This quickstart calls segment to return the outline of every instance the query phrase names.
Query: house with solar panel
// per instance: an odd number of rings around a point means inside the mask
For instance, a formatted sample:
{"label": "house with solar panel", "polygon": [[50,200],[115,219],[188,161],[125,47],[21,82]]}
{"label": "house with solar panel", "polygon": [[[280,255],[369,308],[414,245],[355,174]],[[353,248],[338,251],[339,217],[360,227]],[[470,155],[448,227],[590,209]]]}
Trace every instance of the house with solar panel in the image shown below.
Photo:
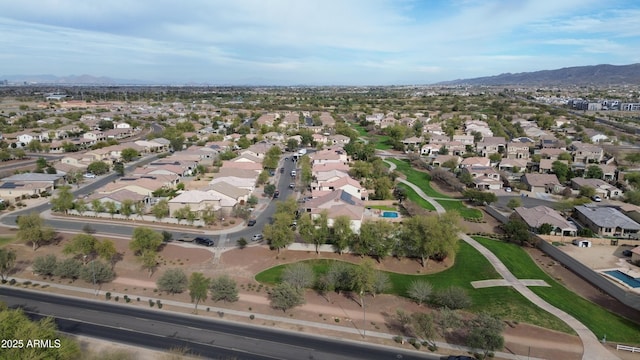
{"label": "house with solar panel", "polygon": [[629,238],[638,239],[638,234],[640,231],[640,225],[635,221],[616,209],[612,207],[576,206],[575,208],[574,217],[582,223],[586,227],[590,229],[596,234],[603,236],[622,238]]}

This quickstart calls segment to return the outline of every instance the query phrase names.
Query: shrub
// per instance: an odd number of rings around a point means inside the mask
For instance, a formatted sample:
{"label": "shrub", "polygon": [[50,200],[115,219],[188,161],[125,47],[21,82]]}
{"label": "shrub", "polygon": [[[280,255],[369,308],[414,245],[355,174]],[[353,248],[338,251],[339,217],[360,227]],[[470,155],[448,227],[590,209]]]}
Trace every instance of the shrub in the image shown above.
{"label": "shrub", "polygon": [[10,285],[15,285],[17,281],[15,279],[11,279],[9,282]]}
{"label": "shrub", "polygon": [[393,339],[396,343],[402,343],[404,341],[402,336],[394,336]]}
{"label": "shrub", "polygon": [[153,300],[149,299],[148,302],[149,302],[149,306],[152,307],[154,306],[154,304]]}
{"label": "shrub", "polygon": [[256,319],[255,318],[255,315],[252,314],[248,317],[252,320]]}
{"label": "shrub", "polygon": [[111,296],[111,293],[110,292],[106,292],[105,295],[106,300],[110,300]]}
{"label": "shrub", "polygon": [[164,272],[158,279],[156,283],[159,289],[166,292],[171,294],[180,293],[187,289],[188,281],[186,274],[180,269],[169,269]]}
{"label": "shrub", "polygon": [[455,310],[456,309],[461,309],[469,307],[472,303],[471,299],[467,293],[464,289],[456,286],[451,286],[440,291],[436,293],[433,300],[434,304],[440,307],[444,307]]}
{"label": "shrub", "polygon": [[116,302],[119,301],[119,296],[115,296],[114,299]]}

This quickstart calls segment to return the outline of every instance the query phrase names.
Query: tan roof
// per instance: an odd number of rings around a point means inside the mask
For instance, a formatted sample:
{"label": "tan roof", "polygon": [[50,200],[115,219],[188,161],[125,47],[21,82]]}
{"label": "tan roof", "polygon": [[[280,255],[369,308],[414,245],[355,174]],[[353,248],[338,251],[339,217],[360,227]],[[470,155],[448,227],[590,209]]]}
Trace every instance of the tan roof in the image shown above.
{"label": "tan roof", "polygon": [[225,181],[221,181],[210,185],[209,188],[210,189],[230,197],[234,199],[237,199],[250,193],[248,189],[239,188],[230,183]]}
{"label": "tan roof", "polygon": [[88,196],[86,200],[89,201],[96,199],[108,199],[116,201],[122,203],[124,200],[129,199],[135,201],[141,201],[145,199],[145,196],[129,190],[125,189],[121,189],[112,193],[95,193]]}
{"label": "tan roof", "polygon": [[255,170],[242,169],[234,168],[228,168],[221,167],[219,172],[215,174],[215,178],[222,178],[230,176],[242,178],[256,179],[258,175]]}
{"label": "tan roof", "polygon": [[262,164],[257,162],[252,162],[246,161],[248,162],[230,161],[223,161],[221,168],[233,168],[238,169],[253,170],[259,172],[263,171],[262,170]]}
{"label": "tan roof", "polygon": [[526,183],[532,186],[560,185],[560,182],[555,174],[542,174],[528,173],[523,175],[523,177],[526,181]]}

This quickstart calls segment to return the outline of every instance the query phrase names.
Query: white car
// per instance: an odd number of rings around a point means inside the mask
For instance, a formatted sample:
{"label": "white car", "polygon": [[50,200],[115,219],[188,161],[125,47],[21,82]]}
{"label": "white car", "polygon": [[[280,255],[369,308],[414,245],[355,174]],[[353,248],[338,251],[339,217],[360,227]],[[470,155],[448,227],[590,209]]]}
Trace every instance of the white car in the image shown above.
{"label": "white car", "polygon": [[252,241],[259,241],[263,239],[264,238],[262,234],[256,234],[252,236]]}
{"label": "white car", "polygon": [[593,201],[596,202],[601,202],[602,200],[600,196],[596,195],[595,194],[592,198]]}
{"label": "white car", "polygon": [[82,176],[85,178],[96,178],[96,175],[91,173],[86,173]]}
{"label": "white car", "polygon": [[507,187],[503,190],[505,190],[505,192],[512,192],[512,191],[511,187]]}

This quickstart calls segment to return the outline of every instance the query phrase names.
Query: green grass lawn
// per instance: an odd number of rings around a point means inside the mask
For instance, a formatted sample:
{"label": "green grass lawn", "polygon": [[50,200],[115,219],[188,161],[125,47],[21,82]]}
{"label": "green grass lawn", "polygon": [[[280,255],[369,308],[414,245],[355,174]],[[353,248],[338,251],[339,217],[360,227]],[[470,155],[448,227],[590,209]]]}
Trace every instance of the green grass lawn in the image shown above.
{"label": "green grass lawn", "polygon": [[[472,281],[498,278],[499,276],[487,260],[468,244],[460,242],[454,265],[448,269],[437,274],[421,275],[415,275],[386,272],[389,276],[392,286],[388,293],[399,296],[405,296],[410,283],[416,280],[427,281],[433,286],[434,290],[442,289],[452,285],[459,286],[467,290],[473,301],[473,305],[469,310],[473,312],[485,311],[505,319],[528,323],[565,332],[571,333],[571,329],[557,318],[535,306],[511,288],[505,287],[499,287],[480,289],[474,289],[471,285]],[[280,281],[282,272],[287,265],[280,265],[266,270],[256,275],[255,279],[261,283],[274,284]],[[307,260],[317,274],[325,274],[333,260],[323,259],[321,260]]]}
{"label": "green grass lawn", "polygon": [[352,128],[356,130],[362,138],[363,137],[368,137],[369,135],[369,134],[365,128],[361,125],[357,123],[351,123]]}
{"label": "green grass lawn", "polygon": [[389,137],[385,135],[377,135],[370,140],[375,142],[375,148],[381,150],[388,150],[393,148],[389,140]]}
{"label": "green grass lawn", "polygon": [[406,161],[395,159],[386,159],[395,164],[397,168],[397,170],[405,175],[407,180],[417,186],[428,196],[436,198],[448,198],[450,197],[440,193],[433,189],[429,184],[431,179],[428,173],[419,171],[412,168],[410,164]]}
{"label": "green grass lawn", "polygon": [[[408,162],[396,159],[387,159],[396,165],[398,170],[406,176],[408,181],[416,185],[427,195],[434,198],[445,199],[452,199],[450,200],[435,200],[447,210],[457,211],[463,218],[472,219],[477,219],[482,217],[482,212],[476,209],[467,208],[462,201],[450,198],[449,196],[442,194],[433,189],[429,184],[431,179],[428,173],[423,172],[413,169]],[[417,197],[420,197],[416,194]]]}
{"label": "green grass lawn", "polygon": [[516,277],[523,279],[541,279],[546,281],[551,287],[529,287],[532,291],[549,303],[573,316],[588,327],[598,338],[602,338],[606,333],[607,340],[623,342],[631,344],[640,344],[640,325],[613,313],[583,298],[567,289],[552,278],[539,267],[523,249],[516,245],[483,238],[476,238],[479,242],[495,254]]}
{"label": "green grass lawn", "polygon": [[16,240],[15,237],[0,237],[0,247],[1,247],[14,242]]}
{"label": "green grass lawn", "polygon": [[373,205],[369,206],[366,206],[372,209],[375,209],[385,211],[397,211],[397,208],[393,206],[383,205]]}
{"label": "green grass lawn", "polygon": [[466,207],[461,200],[436,200],[439,204],[443,206],[446,210],[457,211],[463,218],[470,219],[478,219],[483,217],[481,210]]}
{"label": "green grass lawn", "polygon": [[399,188],[405,189],[406,194],[408,199],[415,203],[419,206],[427,210],[434,211],[435,211],[435,207],[432,204],[425,200],[415,192],[412,188],[407,185],[402,183],[399,183],[395,185]]}

